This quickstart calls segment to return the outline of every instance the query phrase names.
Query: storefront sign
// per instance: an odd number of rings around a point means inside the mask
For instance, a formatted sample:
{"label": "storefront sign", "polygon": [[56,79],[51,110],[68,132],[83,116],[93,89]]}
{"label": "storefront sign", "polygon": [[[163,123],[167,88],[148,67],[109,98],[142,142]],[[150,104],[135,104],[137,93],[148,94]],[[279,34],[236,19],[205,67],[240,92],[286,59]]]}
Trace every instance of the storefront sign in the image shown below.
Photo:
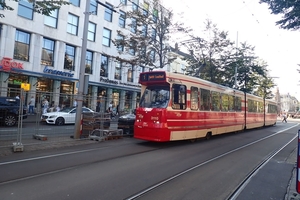
{"label": "storefront sign", "polygon": [[142,86],[138,85],[137,85],[129,83],[123,83],[116,80],[111,80],[107,78],[100,77],[100,82],[103,82],[111,84],[120,85],[135,87],[141,88],[140,87]]}
{"label": "storefront sign", "polygon": [[55,70],[50,68],[46,66],[45,67],[43,71],[45,73],[53,74],[55,75],[69,77],[74,77],[74,73],[61,71]]}
{"label": "storefront sign", "polygon": [[12,71],[14,69],[23,69],[23,63],[19,63],[19,62],[12,61],[12,58],[4,57],[3,57],[0,64],[0,70],[2,70],[8,72]]}
{"label": "storefront sign", "polygon": [[21,88],[25,90],[25,91],[29,91],[30,89],[30,84],[26,83],[21,83]]}

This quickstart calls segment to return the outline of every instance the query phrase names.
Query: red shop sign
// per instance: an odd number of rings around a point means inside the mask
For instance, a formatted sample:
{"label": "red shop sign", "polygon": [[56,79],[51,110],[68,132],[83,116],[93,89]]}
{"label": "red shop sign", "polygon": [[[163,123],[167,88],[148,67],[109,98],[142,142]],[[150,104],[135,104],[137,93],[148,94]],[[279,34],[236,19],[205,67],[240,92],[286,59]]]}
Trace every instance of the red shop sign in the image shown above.
{"label": "red shop sign", "polygon": [[14,69],[24,69],[23,67],[23,63],[19,63],[19,62],[12,61],[12,58],[4,57],[3,57],[0,64],[0,70],[7,71],[8,71],[8,72],[13,70]]}

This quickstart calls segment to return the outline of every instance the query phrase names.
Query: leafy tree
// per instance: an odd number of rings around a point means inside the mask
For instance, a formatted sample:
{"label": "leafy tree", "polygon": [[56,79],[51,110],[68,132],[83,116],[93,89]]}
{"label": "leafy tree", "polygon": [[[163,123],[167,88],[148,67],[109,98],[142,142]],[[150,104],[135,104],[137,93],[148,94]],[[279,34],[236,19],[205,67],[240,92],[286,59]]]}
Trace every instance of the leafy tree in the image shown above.
{"label": "leafy tree", "polygon": [[126,19],[132,21],[129,25],[130,30],[123,31],[119,30],[118,33],[119,36],[113,42],[115,46],[119,49],[124,46],[124,51],[119,51],[119,55],[127,55],[120,57],[116,57],[117,60],[128,63],[132,65],[147,66],[150,68],[162,68],[170,63],[177,58],[168,56],[168,53],[170,50],[169,46],[164,42],[169,40],[170,36],[171,24],[172,13],[164,8],[161,4],[159,0],[154,0],[151,4],[145,3],[143,7],[126,13]]}
{"label": "leafy tree", "polygon": [[[228,33],[224,31],[220,31],[215,24],[214,24],[208,19],[205,24],[206,28],[203,35],[206,35],[206,37],[200,37],[188,32],[188,34],[191,39],[184,41],[183,43],[190,53],[192,57],[188,57],[187,60],[190,65],[187,70],[187,74],[211,81],[220,84],[224,84],[224,76],[229,73],[226,70],[226,66],[231,63],[234,55],[234,49],[233,44],[228,38]],[[182,30],[187,30],[186,28],[182,28]]]}
{"label": "leafy tree", "polygon": [[270,77],[262,77],[262,78],[258,80],[258,84],[259,84],[257,91],[254,92],[255,95],[263,97],[265,99],[272,99],[274,97],[273,92],[271,89],[275,86],[273,79]]}
{"label": "leafy tree", "polygon": [[269,8],[271,11],[271,13],[276,15],[280,14],[282,15],[282,19],[276,22],[276,25],[279,25],[281,28],[289,30],[299,30],[300,28],[300,1],[298,0],[284,0],[286,1],[280,0],[260,0],[260,3],[264,3],[268,4]]}
{"label": "leafy tree", "polygon": [[[71,3],[67,0],[68,1],[60,0],[50,0],[52,1],[46,0],[39,0],[41,1],[35,0],[28,0],[28,2],[33,4],[33,11],[37,13],[39,13],[43,15],[49,16],[53,10],[58,9],[62,6],[64,5],[68,5]],[[0,7],[2,7],[4,11],[5,10],[13,11],[14,9],[7,4],[7,0],[0,0]],[[5,15],[0,13],[0,18],[4,18],[5,16]],[[21,0],[9,0],[12,1],[18,2]]]}

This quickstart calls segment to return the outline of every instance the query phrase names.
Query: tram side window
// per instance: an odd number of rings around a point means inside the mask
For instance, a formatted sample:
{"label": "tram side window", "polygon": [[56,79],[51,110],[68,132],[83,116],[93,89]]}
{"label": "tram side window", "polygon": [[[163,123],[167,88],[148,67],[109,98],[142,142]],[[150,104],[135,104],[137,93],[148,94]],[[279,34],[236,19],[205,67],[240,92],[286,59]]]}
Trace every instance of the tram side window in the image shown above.
{"label": "tram side window", "polygon": [[258,105],[258,111],[259,113],[263,113],[263,102],[259,102],[257,103]]}
{"label": "tram side window", "polygon": [[233,110],[237,111],[241,111],[241,97],[235,97],[235,109]]}
{"label": "tram side window", "polygon": [[200,89],[200,104],[201,102],[200,110],[210,110],[210,91],[205,89]]}
{"label": "tram side window", "polygon": [[228,111],[229,105],[229,95],[227,94],[222,94],[221,99],[222,97],[222,103],[221,101],[222,106],[221,110],[224,111]]}
{"label": "tram side window", "polygon": [[172,107],[174,109],[179,109],[181,110],[186,109],[186,95],[186,87],[185,85],[173,84],[172,89],[172,102],[173,100]]}
{"label": "tram side window", "polygon": [[220,109],[220,93],[218,92],[212,91],[211,95],[212,101],[212,103],[211,110],[215,111],[219,111]]}
{"label": "tram side window", "polygon": [[234,111],[234,96],[230,95],[227,97],[229,98],[228,101],[228,107],[229,111]]}
{"label": "tram side window", "polygon": [[191,100],[191,110],[198,110],[198,88],[194,87],[191,87],[191,95],[190,100],[191,98],[190,102]]}
{"label": "tram side window", "polygon": [[277,106],[276,105],[268,104],[268,107],[267,112],[270,113],[277,113]]}

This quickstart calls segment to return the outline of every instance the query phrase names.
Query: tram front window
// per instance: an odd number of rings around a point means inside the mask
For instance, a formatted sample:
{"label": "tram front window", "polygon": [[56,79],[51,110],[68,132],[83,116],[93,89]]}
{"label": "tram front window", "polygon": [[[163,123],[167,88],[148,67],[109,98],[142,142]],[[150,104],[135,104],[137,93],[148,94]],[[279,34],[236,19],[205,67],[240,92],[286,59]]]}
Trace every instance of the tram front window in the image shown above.
{"label": "tram front window", "polygon": [[168,86],[148,86],[145,90],[141,99],[140,104],[139,106],[145,108],[166,108],[168,104],[170,97],[170,90]]}

